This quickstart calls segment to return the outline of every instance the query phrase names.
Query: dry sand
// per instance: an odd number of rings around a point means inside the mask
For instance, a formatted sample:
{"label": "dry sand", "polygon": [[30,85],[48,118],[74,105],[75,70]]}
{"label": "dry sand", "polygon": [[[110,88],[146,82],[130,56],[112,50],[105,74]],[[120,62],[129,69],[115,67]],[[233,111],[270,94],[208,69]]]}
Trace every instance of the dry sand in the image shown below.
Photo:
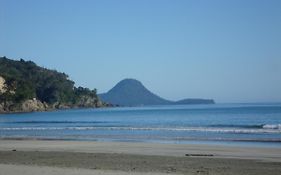
{"label": "dry sand", "polygon": [[103,175],[118,174],[168,174],[218,174],[216,175],[228,174],[271,175],[281,174],[281,148],[235,147],[208,145],[190,145],[168,144],[132,143],[106,142],[59,141],[18,140],[0,140],[0,174],[10,175],[23,174],[18,172],[23,169],[26,174],[76,174],[98,174]]}

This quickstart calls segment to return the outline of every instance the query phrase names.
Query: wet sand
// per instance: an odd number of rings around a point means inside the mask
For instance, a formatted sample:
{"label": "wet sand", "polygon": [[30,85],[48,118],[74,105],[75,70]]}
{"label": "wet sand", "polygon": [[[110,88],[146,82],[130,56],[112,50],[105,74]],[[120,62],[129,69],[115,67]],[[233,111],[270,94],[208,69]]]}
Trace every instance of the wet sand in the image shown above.
{"label": "wet sand", "polygon": [[256,175],[260,174],[269,175],[281,174],[281,148],[238,147],[234,147],[210,145],[190,145],[168,144],[135,143],[103,142],[64,141],[49,141],[27,140],[0,140],[0,174],[10,175],[17,174],[17,170],[21,169],[25,169],[26,174],[53,174],[70,174],[76,172],[76,174],[99,174],[103,175],[118,174],[187,174],[243,174]]}

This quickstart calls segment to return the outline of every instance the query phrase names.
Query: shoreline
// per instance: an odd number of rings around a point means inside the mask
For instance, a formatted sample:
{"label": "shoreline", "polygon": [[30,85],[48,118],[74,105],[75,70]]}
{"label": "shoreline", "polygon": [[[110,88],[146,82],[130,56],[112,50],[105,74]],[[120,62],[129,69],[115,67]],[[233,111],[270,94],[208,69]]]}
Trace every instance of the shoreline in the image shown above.
{"label": "shoreline", "polygon": [[79,106],[64,108],[47,108],[43,110],[34,110],[26,111],[22,110],[16,111],[0,111],[0,115],[4,115],[17,114],[21,114],[36,113],[53,112],[69,110],[74,110],[78,109],[78,110],[82,109],[80,110],[87,109],[98,109],[115,108],[120,106],[116,106],[109,104],[108,104],[104,106],[94,107],[77,107]]}
{"label": "shoreline", "polygon": [[131,144],[129,143],[152,144],[158,144],[187,145],[202,145],[215,146],[232,147],[261,148],[281,148],[281,142],[280,140],[276,141],[266,140],[267,141],[261,140],[211,140],[199,139],[195,140],[193,139],[181,141],[165,140],[133,140],[127,139],[129,140],[119,139],[102,138],[90,139],[85,139],[63,138],[51,138],[45,137],[47,138],[41,137],[1,137],[0,135],[0,142],[1,140],[22,141],[57,141],[86,142],[96,142],[109,143],[113,142],[118,143],[126,143]]}
{"label": "shoreline", "polygon": [[261,174],[270,175],[281,173],[281,148],[268,148],[234,147],[210,145],[190,145],[147,143],[109,142],[66,141],[16,140],[0,140],[0,167],[7,172],[6,175],[10,175],[17,174],[15,169],[20,169],[25,167],[30,174],[33,170],[50,172],[57,170],[63,174],[67,174],[71,170],[79,171],[80,174],[94,173],[104,175],[117,172],[125,174],[149,174],[153,173],[164,174],[216,174],[220,175],[225,174]]}

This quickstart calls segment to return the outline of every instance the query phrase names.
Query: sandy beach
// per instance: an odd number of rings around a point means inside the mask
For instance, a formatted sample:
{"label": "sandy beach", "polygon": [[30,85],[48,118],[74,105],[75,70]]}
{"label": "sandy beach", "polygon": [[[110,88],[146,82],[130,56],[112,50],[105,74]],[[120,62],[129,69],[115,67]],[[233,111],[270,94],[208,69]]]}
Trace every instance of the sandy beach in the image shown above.
{"label": "sandy beach", "polygon": [[109,142],[66,141],[51,141],[29,140],[0,140],[0,175],[33,174],[86,174],[98,174],[102,175],[121,174],[190,174],[263,174],[281,174],[281,148],[237,147],[210,145],[202,145],[166,144]]}

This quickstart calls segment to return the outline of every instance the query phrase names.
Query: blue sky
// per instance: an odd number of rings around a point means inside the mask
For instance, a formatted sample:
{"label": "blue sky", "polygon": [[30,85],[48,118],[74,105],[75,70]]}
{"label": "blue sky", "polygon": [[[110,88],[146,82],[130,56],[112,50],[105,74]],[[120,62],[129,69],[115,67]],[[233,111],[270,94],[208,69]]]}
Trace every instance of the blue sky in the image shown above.
{"label": "blue sky", "polygon": [[67,73],[77,86],[83,86],[91,88],[97,88],[99,92],[106,92],[119,81],[124,78],[136,78],[152,91],[165,98],[175,100],[188,97],[214,98],[218,102],[281,102],[281,0],[275,0],[183,0],[98,0],[76,0],[0,0],[0,55],[15,59],[21,58],[34,61],[39,65]]}

